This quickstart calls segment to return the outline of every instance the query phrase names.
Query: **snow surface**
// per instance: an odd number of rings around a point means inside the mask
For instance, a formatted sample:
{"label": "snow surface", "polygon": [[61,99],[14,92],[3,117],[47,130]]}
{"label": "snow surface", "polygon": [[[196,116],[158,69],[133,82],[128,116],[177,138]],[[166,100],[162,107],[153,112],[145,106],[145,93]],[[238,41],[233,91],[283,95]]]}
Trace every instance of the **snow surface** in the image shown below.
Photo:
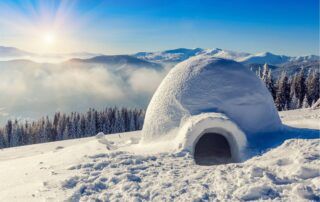
{"label": "snow surface", "polygon": [[[172,139],[176,137],[180,128],[193,116],[205,113],[222,113],[244,132],[247,136],[256,135],[259,131],[268,132],[273,132],[281,129],[281,122],[270,94],[262,82],[249,70],[239,63],[229,60],[221,59],[209,56],[196,56],[178,64],[172,69],[164,79],[153,96],[147,109],[145,120],[142,132],[144,142],[159,141],[160,138],[165,139]],[[227,127],[222,127],[228,131]]]}
{"label": "snow surface", "polygon": [[18,147],[0,150],[0,201],[123,201],[238,201],[255,200],[284,201],[320,201],[320,177],[319,170],[320,162],[319,149],[320,145],[319,139],[307,139],[319,137],[320,110],[304,109],[279,113],[283,122],[291,127],[287,132],[289,136],[295,131],[295,135],[291,135],[292,139],[284,141],[274,142],[275,147],[262,153],[244,162],[212,166],[200,166],[195,164],[191,154],[187,152],[169,153],[149,153],[148,148],[136,148],[141,135],[139,131],[105,136],[100,133],[95,137]]}

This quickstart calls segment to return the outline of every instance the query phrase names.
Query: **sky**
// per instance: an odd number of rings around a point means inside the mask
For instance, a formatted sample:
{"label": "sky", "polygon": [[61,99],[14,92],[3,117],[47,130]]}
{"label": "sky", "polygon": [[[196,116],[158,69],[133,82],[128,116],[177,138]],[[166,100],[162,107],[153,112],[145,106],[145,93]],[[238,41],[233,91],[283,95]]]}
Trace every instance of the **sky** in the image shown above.
{"label": "sky", "polygon": [[255,53],[269,51],[274,53],[294,56],[298,55],[319,54],[319,0],[230,0],[226,1],[208,0],[161,0],[157,1],[151,0],[76,0],[61,1],[55,0],[11,0],[9,1],[0,1],[0,45],[7,46],[13,46],[24,50],[41,53],[88,52],[110,54],[123,54],[144,51],[156,51],[183,47],[190,48],[218,48]]}

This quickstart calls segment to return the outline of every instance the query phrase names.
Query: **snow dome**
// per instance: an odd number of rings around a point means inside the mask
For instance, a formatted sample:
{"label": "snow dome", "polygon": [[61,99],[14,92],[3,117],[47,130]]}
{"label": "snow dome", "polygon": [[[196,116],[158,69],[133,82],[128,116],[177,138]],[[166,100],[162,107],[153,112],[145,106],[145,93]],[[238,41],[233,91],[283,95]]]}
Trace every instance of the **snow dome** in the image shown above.
{"label": "snow dome", "polygon": [[212,156],[229,157],[229,161],[239,161],[243,155],[243,151],[250,136],[254,136],[260,133],[266,133],[278,130],[281,126],[281,122],[271,96],[264,84],[258,79],[254,73],[238,62],[206,56],[196,56],[178,64],[172,69],[164,79],[153,96],[147,109],[143,128],[142,132],[143,136],[142,143],[165,141],[170,142],[175,149],[184,150],[189,150],[194,156],[196,161],[196,157],[208,157]]}

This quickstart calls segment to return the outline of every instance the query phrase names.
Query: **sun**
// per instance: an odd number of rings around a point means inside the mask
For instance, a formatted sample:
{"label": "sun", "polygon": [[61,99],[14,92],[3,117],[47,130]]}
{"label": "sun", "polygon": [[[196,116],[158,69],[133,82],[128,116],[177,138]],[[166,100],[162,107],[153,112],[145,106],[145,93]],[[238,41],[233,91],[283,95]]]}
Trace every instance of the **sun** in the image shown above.
{"label": "sun", "polygon": [[54,34],[51,32],[46,33],[43,37],[43,42],[47,45],[52,45],[54,44],[56,39]]}

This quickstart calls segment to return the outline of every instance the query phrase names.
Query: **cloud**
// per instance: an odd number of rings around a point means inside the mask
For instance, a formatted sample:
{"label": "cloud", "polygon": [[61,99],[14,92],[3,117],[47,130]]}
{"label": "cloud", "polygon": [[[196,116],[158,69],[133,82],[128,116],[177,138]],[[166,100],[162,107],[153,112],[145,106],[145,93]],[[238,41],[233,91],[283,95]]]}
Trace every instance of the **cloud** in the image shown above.
{"label": "cloud", "polygon": [[6,112],[4,107],[0,107],[0,118],[2,116],[3,117],[7,117],[9,114]]}
{"label": "cloud", "polygon": [[79,95],[84,96],[89,96],[102,98],[107,101],[123,99],[125,95],[121,86],[122,82],[116,78],[116,76],[109,72],[105,69],[101,67],[97,67],[95,68],[90,68],[86,69],[82,68],[72,68],[65,70],[58,71],[54,71],[49,74],[45,75],[41,81],[43,88],[51,90],[55,95],[59,97],[69,96],[75,96]]}
{"label": "cloud", "polygon": [[140,93],[145,93],[150,94],[154,92],[155,91],[165,75],[166,75],[166,71],[159,71],[161,72],[151,69],[140,69],[133,72],[129,79],[129,83],[131,87],[135,92]]}
{"label": "cloud", "polygon": [[115,106],[140,107],[145,108],[149,100],[164,76],[166,75],[167,71],[158,71],[150,69],[138,69],[129,67],[126,76],[118,72],[116,73],[105,67],[97,65],[93,66],[73,66],[65,64],[43,64],[17,61],[17,62],[0,63],[0,98],[1,108],[6,110],[0,110],[0,124],[2,125],[8,117],[20,117],[37,118],[47,115],[51,115],[57,111],[69,112],[74,111],[84,111],[91,107],[96,108],[103,108],[107,106]]}

